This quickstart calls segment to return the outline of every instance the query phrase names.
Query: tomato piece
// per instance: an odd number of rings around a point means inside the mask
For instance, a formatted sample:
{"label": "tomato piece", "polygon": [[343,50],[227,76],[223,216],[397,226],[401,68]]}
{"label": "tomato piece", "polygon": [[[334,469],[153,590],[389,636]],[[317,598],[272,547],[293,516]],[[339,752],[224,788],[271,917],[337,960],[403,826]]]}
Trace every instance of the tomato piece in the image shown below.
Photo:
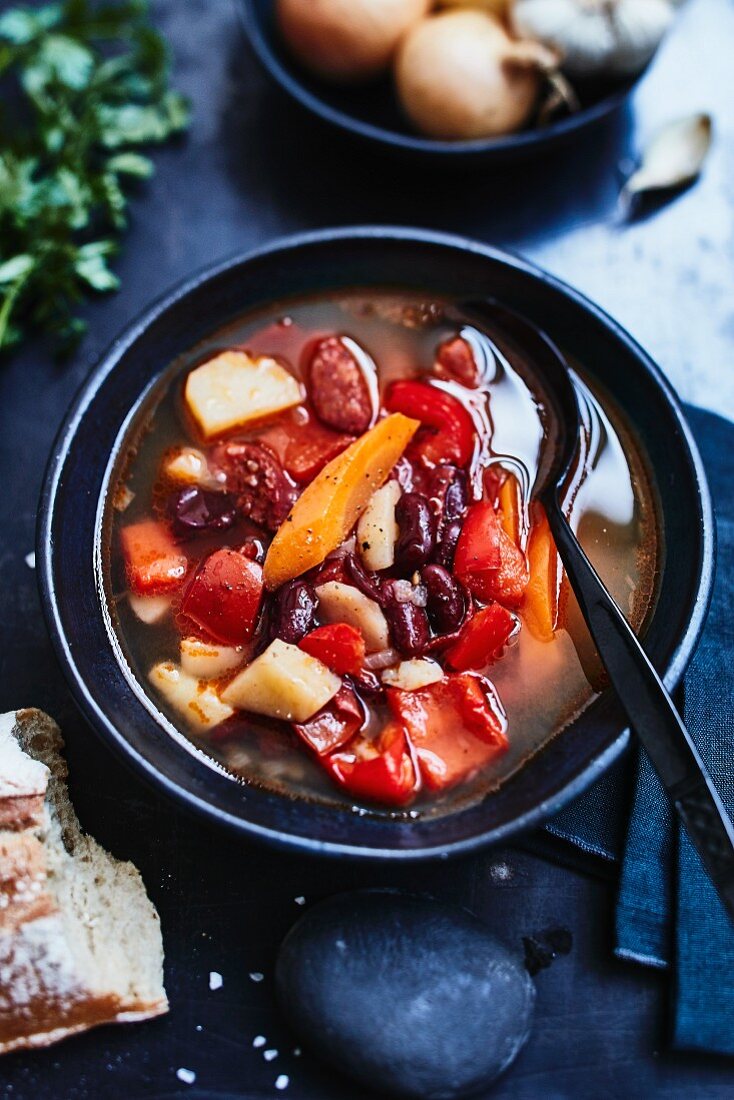
{"label": "tomato piece", "polygon": [[526,590],[523,609],[525,622],[531,634],[540,641],[553,641],[558,621],[561,570],[558,555],[545,513],[539,505],[531,531],[528,546],[529,580]]}
{"label": "tomato piece", "polygon": [[469,388],[476,388],[479,381],[479,373],[472,348],[467,340],[460,336],[447,339],[438,346],[434,370],[437,375],[448,380],[457,382]]}
{"label": "tomato piece", "polygon": [[178,588],[187,573],[188,559],[176,544],[168,528],[157,520],[147,519],[121,529],[120,535],[129,586],[139,595],[161,594]]}
{"label": "tomato piece", "polygon": [[463,627],[456,642],[444,653],[444,659],[449,666],[457,670],[480,669],[497,659],[501,654],[502,649],[517,628],[517,620],[513,614],[497,603],[492,604],[478,611]]}
{"label": "tomato piece", "polygon": [[271,447],[277,455],[287,473],[299,484],[309,483],[322,469],[325,465],[343,451],[353,441],[354,436],[334,431],[322,425],[301,407],[296,414],[292,413],[270,427],[259,436],[260,440]]}
{"label": "tomato piece", "polygon": [[345,744],[355,736],[364,724],[365,718],[364,711],[354,691],[343,685],[330,702],[305,723],[294,724],[294,729],[307,745],[320,756],[324,756]]}
{"label": "tomato piece", "polygon": [[415,454],[432,464],[452,463],[463,467],[468,463],[474,451],[475,427],[471,414],[458,399],[440,388],[421,382],[406,380],[399,380],[392,383],[386,394],[385,407],[390,413],[399,412],[421,421],[423,426],[410,448],[410,453]]}
{"label": "tomato piece", "polygon": [[253,636],[263,592],[263,571],[259,563],[234,550],[220,549],[211,554],[201,565],[187,589],[182,602],[182,612],[205,631],[210,637],[223,644],[236,646],[245,643]]}
{"label": "tomato piece", "polygon": [[392,721],[387,724],[376,742],[358,736],[342,751],[323,757],[321,761],[334,781],[355,797],[385,805],[404,805],[411,801],[417,789],[417,779],[405,729],[399,722]]}
{"label": "tomato piece", "polygon": [[500,538],[501,527],[496,513],[491,503],[485,501],[472,504],[467,512],[458,541],[454,558],[454,573],[468,584],[471,577],[489,570],[497,570],[501,563]]}
{"label": "tomato piece", "polygon": [[321,661],[334,672],[340,675],[360,673],[364,665],[366,651],[364,638],[358,629],[348,623],[335,623],[318,627],[306,635],[298,644],[302,650]]}
{"label": "tomato piece", "polygon": [[467,576],[466,583],[474,595],[485,602],[498,601],[512,608],[517,608],[522,601],[528,584],[529,576],[528,564],[524,554],[509,537],[501,526],[498,535],[498,544],[500,556],[499,565],[496,569],[478,572]]}
{"label": "tomato piece", "polygon": [[395,717],[404,724],[415,751],[423,781],[432,790],[441,791],[456,785],[475,773],[507,748],[505,715],[489,681],[469,673],[447,675],[443,680],[420,690],[408,692],[388,688],[388,702]]}

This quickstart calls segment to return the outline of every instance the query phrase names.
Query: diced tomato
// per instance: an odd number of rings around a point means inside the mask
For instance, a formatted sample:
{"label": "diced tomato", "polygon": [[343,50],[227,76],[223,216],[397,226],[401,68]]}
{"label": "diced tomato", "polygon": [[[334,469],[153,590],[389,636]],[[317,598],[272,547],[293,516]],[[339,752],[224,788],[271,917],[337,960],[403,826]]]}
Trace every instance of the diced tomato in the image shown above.
{"label": "diced tomato", "polygon": [[550,641],[554,639],[558,616],[561,569],[557,551],[545,512],[538,504],[531,531],[528,546],[529,577],[523,609],[525,622],[532,635],[542,641]]}
{"label": "diced tomato", "polygon": [[503,647],[517,628],[517,620],[513,614],[497,603],[493,603],[478,611],[463,627],[456,642],[445,652],[444,659],[449,666],[457,670],[479,669],[487,666],[499,656]]}
{"label": "diced tomato", "polygon": [[500,540],[501,527],[496,513],[491,503],[484,501],[471,505],[466,515],[456,549],[454,560],[454,573],[468,584],[470,578],[490,570],[497,570],[501,563]]}
{"label": "diced tomato", "polygon": [[355,797],[387,805],[401,806],[411,801],[417,789],[417,779],[405,729],[399,722],[388,722],[377,740],[371,741],[358,735],[344,750],[323,757],[321,761],[334,781]]}
{"label": "diced tomato", "polygon": [[295,412],[287,414],[260,435],[259,439],[270,446],[278,456],[286,472],[299,484],[309,483],[325,465],[343,451],[355,438],[350,435],[334,431],[324,426],[304,409],[300,408]]}
{"label": "diced tomato", "polygon": [[294,724],[294,729],[306,744],[320,756],[326,755],[350,741],[364,724],[365,718],[363,709],[353,690],[343,685],[331,701],[306,723]]}
{"label": "diced tomato", "polygon": [[214,552],[205,560],[193,578],[183,598],[182,611],[212,638],[221,643],[235,646],[247,642],[254,632],[263,592],[263,574],[261,565],[239,552],[228,549],[221,549]]}
{"label": "diced tomato", "polygon": [[335,623],[322,626],[313,630],[300,641],[299,645],[305,652],[318,659],[339,675],[352,674],[359,674],[364,665],[365,655],[365,641],[359,630],[353,626],[345,623]]}
{"label": "diced tomato", "polygon": [[435,367],[435,373],[440,377],[457,382],[469,388],[475,388],[479,381],[479,373],[472,349],[467,340],[459,335],[445,341],[437,348]]}
{"label": "diced tomato", "polygon": [[188,566],[188,560],[174,541],[167,527],[155,519],[147,519],[121,529],[121,542],[125,559],[128,582],[133,591],[141,595],[161,594],[176,589],[184,579]]}
{"label": "diced tomato", "polygon": [[418,455],[432,464],[451,463],[465,467],[473,454],[475,438],[475,426],[471,414],[459,400],[440,388],[421,382],[400,379],[390,385],[385,400],[385,407],[389,413],[399,412],[421,421],[423,426],[409,447],[409,454]]}
{"label": "diced tomato", "polygon": [[449,675],[441,681],[419,690],[408,692],[388,688],[388,702],[393,713],[405,726],[416,754],[424,783],[433,790],[444,790],[462,781],[486,765],[507,748],[506,719],[498,699],[488,681],[468,673]]}
{"label": "diced tomato", "polygon": [[504,529],[500,527],[498,537],[498,544],[500,555],[499,565],[496,569],[479,572],[467,576],[466,582],[473,594],[483,601],[498,601],[512,608],[518,607],[524,597],[529,578],[528,564],[524,554],[509,537]]}
{"label": "diced tomato", "polygon": [[481,601],[499,601],[511,607],[517,607],[523,598],[528,581],[528,566],[525,556],[508,535],[491,502],[485,501],[471,505],[461,531],[454,559],[454,572]]}

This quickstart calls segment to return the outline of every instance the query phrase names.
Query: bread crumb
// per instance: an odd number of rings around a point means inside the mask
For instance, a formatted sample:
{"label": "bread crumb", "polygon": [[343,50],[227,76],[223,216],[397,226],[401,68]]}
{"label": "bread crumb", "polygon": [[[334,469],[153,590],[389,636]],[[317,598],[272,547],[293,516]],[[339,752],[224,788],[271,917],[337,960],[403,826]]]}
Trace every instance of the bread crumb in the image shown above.
{"label": "bread crumb", "polygon": [[193,1084],[196,1080],[196,1073],[189,1069],[182,1067],[176,1071],[176,1075],[179,1080],[186,1084]]}
{"label": "bread crumb", "polygon": [[221,974],[213,970],[209,975],[209,989],[213,992],[223,987],[223,978]]}

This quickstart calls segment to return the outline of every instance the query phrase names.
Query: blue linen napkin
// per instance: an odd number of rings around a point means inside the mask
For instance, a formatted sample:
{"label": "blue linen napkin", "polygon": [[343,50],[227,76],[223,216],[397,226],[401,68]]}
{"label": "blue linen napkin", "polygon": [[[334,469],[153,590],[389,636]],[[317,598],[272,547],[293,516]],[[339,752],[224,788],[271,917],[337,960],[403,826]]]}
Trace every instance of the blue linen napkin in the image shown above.
{"label": "blue linen napkin", "polygon": [[[650,966],[670,969],[673,975],[672,1042],[676,1048],[734,1054],[734,930],[687,837],[673,816],[666,796],[644,753],[636,748],[630,814],[629,759],[622,761],[548,826],[549,833],[607,861],[622,860],[616,916],[616,954]],[[734,424],[704,410],[690,408],[686,411],[704,460],[714,501],[718,539],[717,571],[711,609],[698,650],[685,677],[683,709],[686,722],[730,814],[734,817]]]}

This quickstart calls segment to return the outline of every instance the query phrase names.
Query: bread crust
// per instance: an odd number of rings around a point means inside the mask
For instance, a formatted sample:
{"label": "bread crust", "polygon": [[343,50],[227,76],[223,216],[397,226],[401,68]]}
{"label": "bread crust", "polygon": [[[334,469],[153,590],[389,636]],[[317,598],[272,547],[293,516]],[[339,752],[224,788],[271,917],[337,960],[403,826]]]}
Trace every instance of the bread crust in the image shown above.
{"label": "bread crust", "polygon": [[[167,1012],[168,1004],[162,981],[163,954],[158,917],[135,868],[115,860],[81,830],[65,789],[66,765],[61,752],[64,744],[58,727],[44,712],[28,709],[0,717],[0,1053],[44,1046],[100,1024],[144,1020]],[[116,989],[96,954],[94,920],[75,910],[75,881],[82,883],[84,903],[106,907],[112,895],[129,908],[149,948],[150,962],[142,979]],[[105,898],[90,895],[100,875],[108,879]],[[138,965],[130,959],[130,973]]]}

